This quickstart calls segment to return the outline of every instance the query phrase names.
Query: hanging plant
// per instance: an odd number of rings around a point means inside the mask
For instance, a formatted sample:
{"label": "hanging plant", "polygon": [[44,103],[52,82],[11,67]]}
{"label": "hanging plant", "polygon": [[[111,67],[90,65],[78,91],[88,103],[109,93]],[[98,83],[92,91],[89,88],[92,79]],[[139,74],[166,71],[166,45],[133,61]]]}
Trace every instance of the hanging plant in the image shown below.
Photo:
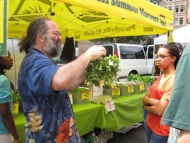
{"label": "hanging plant", "polygon": [[113,82],[117,77],[117,72],[120,71],[119,66],[119,62],[118,58],[115,55],[111,56],[111,55],[108,57],[103,57],[99,59],[92,61],[89,63],[86,69],[85,78],[85,83],[87,83],[91,85],[100,86],[101,82],[102,81],[103,81],[107,84],[109,84]]}

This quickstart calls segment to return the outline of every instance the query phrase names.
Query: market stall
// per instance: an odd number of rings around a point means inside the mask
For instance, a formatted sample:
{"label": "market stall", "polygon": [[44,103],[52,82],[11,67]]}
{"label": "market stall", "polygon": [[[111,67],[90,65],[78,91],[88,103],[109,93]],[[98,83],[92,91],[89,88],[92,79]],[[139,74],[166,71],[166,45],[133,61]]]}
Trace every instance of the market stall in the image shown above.
{"label": "market stall", "polygon": [[40,0],[33,2],[33,0],[11,0],[11,4],[9,4],[8,27],[8,38],[14,38],[18,39],[25,35],[28,24],[35,18],[40,16],[44,16],[54,20],[58,25],[62,35],[63,40],[65,40],[65,37],[74,37],[75,41],[87,40],[107,37],[128,36],[145,35],[166,33],[173,30],[173,12],[169,10],[145,0],[138,0],[134,1],[128,0],[116,1],[112,1],[82,0],[84,1],[78,0]]}
{"label": "market stall", "polygon": [[[129,96],[121,96],[114,100],[115,104],[115,108],[116,110],[108,112],[107,111],[105,105],[101,104],[90,103],[82,104],[73,104],[73,109],[77,126],[80,136],[81,136],[92,131],[93,131],[94,127],[98,127],[106,131],[114,131],[126,126],[143,121],[142,106],[142,101],[141,103],[142,98],[145,94],[145,92],[140,93],[142,94],[133,94]],[[15,121],[17,129],[22,140],[24,140],[24,130],[25,118],[22,111],[15,117]]]}
{"label": "market stall", "polygon": [[[173,30],[173,13],[165,8],[155,5],[147,1],[138,0],[134,1],[128,0],[124,0],[119,4],[111,2],[105,3],[95,0],[85,0],[81,1],[77,0],[40,0],[33,2],[33,0],[12,0],[9,6],[8,27],[8,38],[20,38],[24,36],[28,25],[35,17],[44,16],[54,20],[58,25],[64,41],[66,37],[74,37],[75,41],[100,38],[122,36],[128,36],[145,35],[165,33]],[[141,109],[142,109],[142,104],[141,100],[145,93],[140,94],[133,94],[130,96],[122,96],[115,100],[115,110],[113,111],[107,112],[105,105],[92,103],[88,103],[83,105],[73,105],[74,113],[80,136],[93,130],[94,127],[98,127],[108,131],[112,131],[120,129],[122,127],[139,122],[143,120]],[[19,135],[24,134],[23,130],[25,119],[22,112],[15,119],[18,130],[22,130]]]}

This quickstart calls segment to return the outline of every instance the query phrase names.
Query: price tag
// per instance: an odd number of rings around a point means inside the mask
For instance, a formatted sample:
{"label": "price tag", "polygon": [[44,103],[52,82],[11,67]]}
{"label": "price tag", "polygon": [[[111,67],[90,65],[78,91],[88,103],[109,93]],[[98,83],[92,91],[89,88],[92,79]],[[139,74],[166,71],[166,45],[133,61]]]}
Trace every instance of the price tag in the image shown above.
{"label": "price tag", "polygon": [[120,88],[112,88],[112,96],[119,96],[120,94]]}
{"label": "price tag", "polygon": [[144,91],[144,83],[140,83],[139,87],[140,85],[140,91]]}
{"label": "price tag", "polygon": [[114,101],[110,101],[112,102],[108,102],[106,103],[106,107],[109,113],[110,110],[111,111],[115,110],[115,108]]}
{"label": "price tag", "polygon": [[82,100],[89,100],[90,98],[90,94],[91,96],[90,92],[91,94],[90,90],[84,90],[82,93]]}
{"label": "price tag", "polygon": [[134,86],[133,85],[129,85],[128,88],[128,93],[133,93],[134,91]]}
{"label": "price tag", "polygon": [[14,115],[18,114],[19,110],[19,103],[13,103],[13,113]]}

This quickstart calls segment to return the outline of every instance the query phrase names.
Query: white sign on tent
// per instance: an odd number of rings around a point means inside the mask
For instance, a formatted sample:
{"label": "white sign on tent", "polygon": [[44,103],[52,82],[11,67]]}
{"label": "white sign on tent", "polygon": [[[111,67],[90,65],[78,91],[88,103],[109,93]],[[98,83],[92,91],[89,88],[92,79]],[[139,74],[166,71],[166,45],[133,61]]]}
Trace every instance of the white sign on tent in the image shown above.
{"label": "white sign on tent", "polygon": [[[190,26],[189,24],[173,31],[172,36],[173,34],[173,41],[176,42],[183,44],[185,44],[190,43]],[[154,45],[161,44],[167,44],[167,40],[168,40],[167,34],[161,36],[160,37],[154,38]]]}

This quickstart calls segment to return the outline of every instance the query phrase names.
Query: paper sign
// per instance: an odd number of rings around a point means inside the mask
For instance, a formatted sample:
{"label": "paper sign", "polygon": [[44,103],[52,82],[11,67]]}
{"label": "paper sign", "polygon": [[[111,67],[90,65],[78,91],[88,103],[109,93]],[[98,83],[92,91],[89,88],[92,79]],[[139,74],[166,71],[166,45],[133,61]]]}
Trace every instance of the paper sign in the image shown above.
{"label": "paper sign", "polygon": [[108,102],[106,103],[106,107],[109,113],[110,110],[111,111],[115,110],[115,108],[114,101],[110,101],[112,102]]}
{"label": "paper sign", "polygon": [[144,83],[140,83],[139,85],[140,87],[140,91],[144,91]]}
{"label": "paper sign", "polygon": [[19,103],[13,103],[13,113],[14,115],[18,114],[19,108]]}
{"label": "paper sign", "polygon": [[114,87],[116,88],[112,88],[112,96],[119,96],[120,94],[120,88]]}
{"label": "paper sign", "polygon": [[83,91],[82,92],[82,100],[89,100],[90,98],[90,96],[91,90],[85,90]]}
{"label": "paper sign", "polygon": [[133,93],[134,91],[134,86],[133,85],[129,85],[128,88],[128,93]]}

